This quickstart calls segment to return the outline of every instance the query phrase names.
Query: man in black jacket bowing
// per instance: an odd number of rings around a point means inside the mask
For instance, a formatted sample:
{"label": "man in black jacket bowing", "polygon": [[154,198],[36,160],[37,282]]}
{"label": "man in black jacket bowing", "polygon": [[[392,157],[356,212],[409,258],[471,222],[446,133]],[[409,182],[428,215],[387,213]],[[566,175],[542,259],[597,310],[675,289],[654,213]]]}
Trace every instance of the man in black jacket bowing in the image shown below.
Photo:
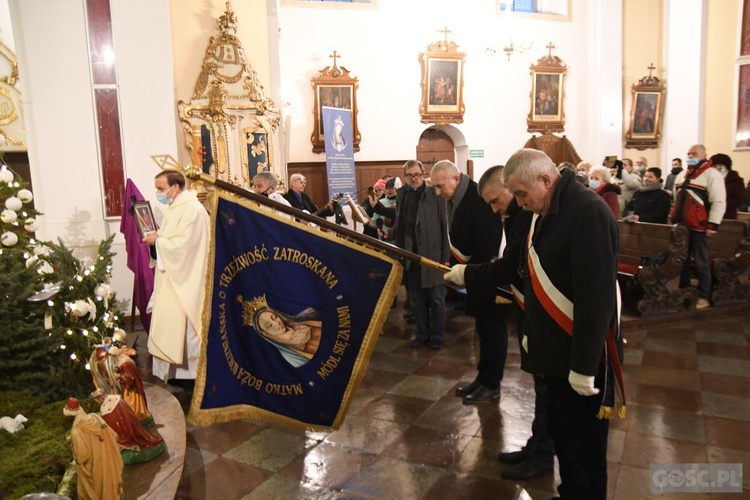
{"label": "man in black jacket bowing", "polygon": [[[434,165],[430,174],[433,187],[439,195],[447,200],[448,210],[448,230],[452,264],[487,263],[498,256],[502,237],[502,220],[479,195],[476,183],[463,173],[451,161],[441,160]],[[500,385],[503,375],[508,343],[505,307],[495,303],[496,294],[479,289],[476,293],[469,291],[466,312],[476,318],[476,328],[479,338],[479,356],[477,377],[471,384],[457,388],[456,395],[463,397],[463,402],[469,404],[489,402],[500,397]]]}

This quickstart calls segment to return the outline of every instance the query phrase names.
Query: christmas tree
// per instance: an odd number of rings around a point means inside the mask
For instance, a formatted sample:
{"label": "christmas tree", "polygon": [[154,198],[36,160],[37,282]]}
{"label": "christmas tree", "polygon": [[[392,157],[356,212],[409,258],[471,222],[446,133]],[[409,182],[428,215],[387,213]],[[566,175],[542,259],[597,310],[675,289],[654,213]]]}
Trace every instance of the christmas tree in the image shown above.
{"label": "christmas tree", "polygon": [[4,165],[0,169],[0,201],[5,207],[0,216],[0,310],[4,311],[0,319],[0,390],[28,391],[49,401],[59,400],[72,396],[86,397],[94,388],[88,361],[95,346],[103,344],[106,338],[112,339],[114,346],[125,339],[125,332],[120,328],[121,316],[114,308],[115,298],[110,289],[109,282],[113,254],[111,248],[113,237],[101,242],[94,259],[79,259],[63,243],[39,242],[32,237],[38,226],[38,211],[23,206],[32,200],[33,196],[26,183]]}
{"label": "christmas tree", "polygon": [[34,392],[50,383],[48,367],[51,361],[51,338],[45,334],[38,306],[26,300],[37,291],[41,283],[41,275],[37,272],[40,264],[35,255],[36,242],[31,235],[37,228],[38,211],[23,206],[32,200],[33,196],[24,182],[4,165],[0,169],[0,203],[3,209],[0,215],[0,310],[4,312],[0,316],[0,391],[13,390]]}

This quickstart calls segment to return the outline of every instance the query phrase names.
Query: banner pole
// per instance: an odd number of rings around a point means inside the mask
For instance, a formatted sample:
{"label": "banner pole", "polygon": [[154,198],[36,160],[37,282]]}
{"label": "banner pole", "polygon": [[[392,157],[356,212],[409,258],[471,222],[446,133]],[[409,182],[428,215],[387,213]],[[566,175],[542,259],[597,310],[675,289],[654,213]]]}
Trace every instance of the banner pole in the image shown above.
{"label": "banner pole", "polygon": [[325,219],[282,204],[262,195],[257,194],[206,174],[198,167],[189,165],[182,168],[184,174],[193,181],[202,181],[243,198],[251,200],[259,204],[272,208],[277,211],[314,224],[324,229],[345,237],[353,241],[371,248],[401,257],[414,263],[445,273],[450,272],[450,267],[441,263],[426,258],[398,247],[364,235],[340,226]]}

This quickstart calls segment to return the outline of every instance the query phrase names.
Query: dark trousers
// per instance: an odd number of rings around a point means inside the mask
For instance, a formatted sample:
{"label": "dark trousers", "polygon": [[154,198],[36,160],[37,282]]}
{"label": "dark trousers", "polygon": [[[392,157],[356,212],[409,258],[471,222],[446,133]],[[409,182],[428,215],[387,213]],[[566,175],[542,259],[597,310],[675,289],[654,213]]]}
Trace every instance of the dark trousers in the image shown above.
{"label": "dark trousers", "polygon": [[681,273],[679,286],[684,288],[690,286],[690,278],[691,274],[690,263],[690,256],[694,257],[696,272],[699,284],[698,288],[700,297],[707,300],[710,298],[711,286],[711,273],[709,263],[709,247],[710,239],[702,232],[690,230],[689,237],[688,258],[684,264]]}
{"label": "dark trousers", "polygon": [[539,458],[551,458],[555,453],[555,448],[553,440],[549,432],[549,397],[548,388],[542,376],[538,375],[534,375],[535,403],[535,408],[534,419],[532,423],[532,434],[526,445],[530,451],[530,459]]}
{"label": "dark trousers", "polygon": [[484,386],[493,390],[499,388],[504,372],[504,367],[506,362],[508,345],[508,335],[506,321],[507,312],[505,307],[492,304],[476,313],[476,328],[479,339],[479,349],[478,374],[477,378]]}
{"label": "dark trousers", "polygon": [[445,285],[423,288],[421,282],[421,266],[412,263],[406,273],[406,286],[417,329],[417,339],[424,341],[430,340],[437,343],[443,342],[445,331]]}
{"label": "dark trousers", "polygon": [[607,462],[606,457],[609,420],[596,418],[603,398],[599,395],[586,397],[578,394],[571,388],[567,378],[545,376],[543,380],[547,387],[549,398],[549,414],[548,429],[553,439],[560,469],[561,483],[557,490],[562,499],[606,500],[607,488]]}

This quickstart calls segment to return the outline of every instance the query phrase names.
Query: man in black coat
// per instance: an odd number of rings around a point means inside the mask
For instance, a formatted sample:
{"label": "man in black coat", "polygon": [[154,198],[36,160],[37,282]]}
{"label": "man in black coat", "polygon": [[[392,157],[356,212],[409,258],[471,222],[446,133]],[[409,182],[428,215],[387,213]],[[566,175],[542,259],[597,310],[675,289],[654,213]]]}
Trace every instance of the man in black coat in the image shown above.
{"label": "man in black coat", "polygon": [[[436,192],[448,202],[448,230],[452,264],[485,263],[498,257],[502,236],[502,220],[479,195],[476,183],[449,161],[445,160],[436,163],[431,170],[431,180]],[[456,390],[456,395],[463,397],[463,402],[468,404],[489,402],[500,397],[500,387],[507,355],[507,341],[506,308],[495,303],[496,293],[481,290],[469,291],[466,312],[476,318],[476,328],[479,338],[479,357],[477,377],[472,383]]]}
{"label": "man in black coat", "polygon": [[530,370],[543,376],[548,391],[549,427],[560,466],[561,485],[557,488],[561,498],[606,499],[608,418],[619,412],[624,414],[624,395],[619,361],[622,355],[622,339],[619,334],[617,308],[617,258],[619,239],[617,223],[610,209],[600,196],[578,183],[571,172],[559,173],[551,159],[540,150],[522,149],[509,159],[503,172],[503,180],[522,208],[534,213],[527,236],[527,257],[522,262],[525,296],[525,341]]}
{"label": "man in black coat", "polygon": [[498,286],[510,285],[517,302],[514,307],[522,370],[534,374],[535,402],[534,418],[531,428],[532,434],[520,451],[500,452],[497,459],[509,465],[502,470],[501,475],[504,479],[515,480],[529,480],[536,476],[552,474],[554,469],[554,445],[548,431],[547,416],[548,398],[543,378],[529,370],[527,353],[523,346],[525,315],[524,311],[523,284],[519,264],[525,256],[525,236],[528,232],[533,213],[521,209],[511,193],[506,189],[502,181],[503,166],[493,166],[485,172],[478,183],[479,194],[491,207],[493,211],[504,214],[504,230],[507,241],[502,257],[490,263],[469,265],[456,265],[444,276],[447,281],[466,286],[467,290],[471,291],[481,288],[488,290],[492,293]]}

